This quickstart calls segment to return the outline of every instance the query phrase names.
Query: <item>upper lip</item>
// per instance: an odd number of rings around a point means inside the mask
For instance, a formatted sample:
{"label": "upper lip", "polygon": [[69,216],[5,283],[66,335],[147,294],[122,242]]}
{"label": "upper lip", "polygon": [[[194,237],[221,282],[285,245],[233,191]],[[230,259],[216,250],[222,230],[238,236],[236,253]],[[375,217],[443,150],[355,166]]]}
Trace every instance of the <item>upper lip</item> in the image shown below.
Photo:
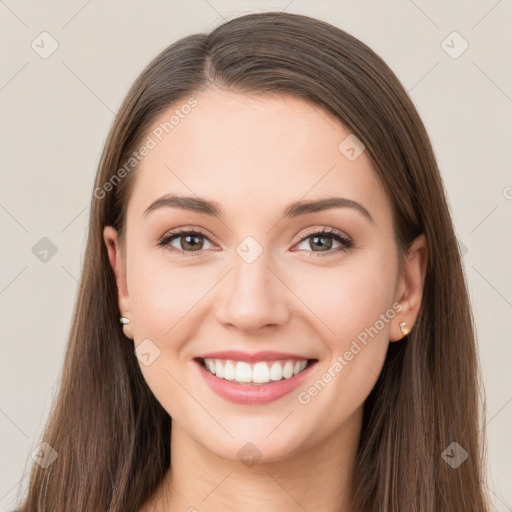
{"label": "upper lip", "polygon": [[226,351],[221,351],[202,354],[196,357],[196,359],[219,359],[243,361],[250,363],[260,361],[289,360],[309,360],[310,358],[300,355],[273,351],[262,351],[254,353],[248,353],[236,350],[230,350]]}

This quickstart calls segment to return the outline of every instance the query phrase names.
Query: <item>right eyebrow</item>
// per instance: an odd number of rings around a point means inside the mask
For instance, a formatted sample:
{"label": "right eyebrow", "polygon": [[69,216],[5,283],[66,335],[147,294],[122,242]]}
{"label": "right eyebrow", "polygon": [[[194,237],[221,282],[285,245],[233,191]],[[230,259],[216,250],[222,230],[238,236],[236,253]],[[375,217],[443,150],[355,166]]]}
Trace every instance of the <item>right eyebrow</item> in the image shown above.
{"label": "right eyebrow", "polygon": [[163,207],[179,208],[220,218],[223,216],[219,203],[201,198],[197,197],[181,196],[170,194],[166,194],[153,202],[144,212],[144,216],[147,216],[150,212]]}

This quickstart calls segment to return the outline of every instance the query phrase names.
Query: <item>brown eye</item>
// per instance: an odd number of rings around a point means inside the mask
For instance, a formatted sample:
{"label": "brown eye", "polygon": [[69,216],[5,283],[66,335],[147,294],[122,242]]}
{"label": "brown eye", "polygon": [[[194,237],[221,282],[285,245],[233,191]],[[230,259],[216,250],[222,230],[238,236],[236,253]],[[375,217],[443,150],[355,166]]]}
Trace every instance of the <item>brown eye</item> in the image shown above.
{"label": "brown eye", "polygon": [[200,250],[204,244],[204,240],[201,235],[191,234],[187,234],[185,235],[180,235],[178,239],[180,242],[181,248],[185,250]]}
{"label": "brown eye", "polygon": [[213,246],[208,238],[202,232],[188,230],[190,231],[183,230],[178,232],[170,233],[161,240],[158,245],[168,247],[172,250],[175,250],[181,253],[188,253],[201,252],[201,250],[208,247],[204,247],[205,241]]}
{"label": "brown eye", "polygon": [[[341,232],[333,229],[328,231],[324,230],[312,233],[302,239],[297,246],[297,247],[301,244],[305,243],[310,246],[305,248],[306,250],[310,250],[315,253],[333,253],[342,250],[346,250],[353,245],[352,241],[345,235]],[[340,244],[338,246],[333,248],[333,244],[337,244]]]}

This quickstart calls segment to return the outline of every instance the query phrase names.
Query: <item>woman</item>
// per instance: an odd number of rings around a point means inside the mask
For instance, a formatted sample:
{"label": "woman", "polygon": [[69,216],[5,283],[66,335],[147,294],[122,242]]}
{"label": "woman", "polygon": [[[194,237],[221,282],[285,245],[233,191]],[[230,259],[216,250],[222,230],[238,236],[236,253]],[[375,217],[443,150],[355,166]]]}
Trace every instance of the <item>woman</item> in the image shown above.
{"label": "woman", "polygon": [[100,510],[119,511],[202,510],[417,511],[490,510],[484,491],[479,418],[479,388],[474,331],[460,257],[440,175],[425,128],[404,89],[388,66],[368,46],[336,27],[300,14],[267,13],[239,16],[210,32],[182,38],[156,57],[133,84],[113,124],[101,158],[93,193],[86,255],[59,395],[42,440],[40,457],[32,470],[28,495],[20,510]]}

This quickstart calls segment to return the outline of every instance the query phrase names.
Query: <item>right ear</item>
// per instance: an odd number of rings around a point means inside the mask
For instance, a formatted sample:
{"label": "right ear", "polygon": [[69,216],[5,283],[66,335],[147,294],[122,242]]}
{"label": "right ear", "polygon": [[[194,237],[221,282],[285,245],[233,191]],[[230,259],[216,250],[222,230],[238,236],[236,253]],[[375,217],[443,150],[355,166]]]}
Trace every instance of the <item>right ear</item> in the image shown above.
{"label": "right ear", "polygon": [[121,251],[119,247],[117,231],[111,226],[104,226],[103,236],[108,252],[109,261],[115,276],[118,294],[118,304],[120,315],[130,319],[130,323],[123,325],[123,330],[126,337],[133,339],[133,330],[129,296],[126,282],[126,278]]}

